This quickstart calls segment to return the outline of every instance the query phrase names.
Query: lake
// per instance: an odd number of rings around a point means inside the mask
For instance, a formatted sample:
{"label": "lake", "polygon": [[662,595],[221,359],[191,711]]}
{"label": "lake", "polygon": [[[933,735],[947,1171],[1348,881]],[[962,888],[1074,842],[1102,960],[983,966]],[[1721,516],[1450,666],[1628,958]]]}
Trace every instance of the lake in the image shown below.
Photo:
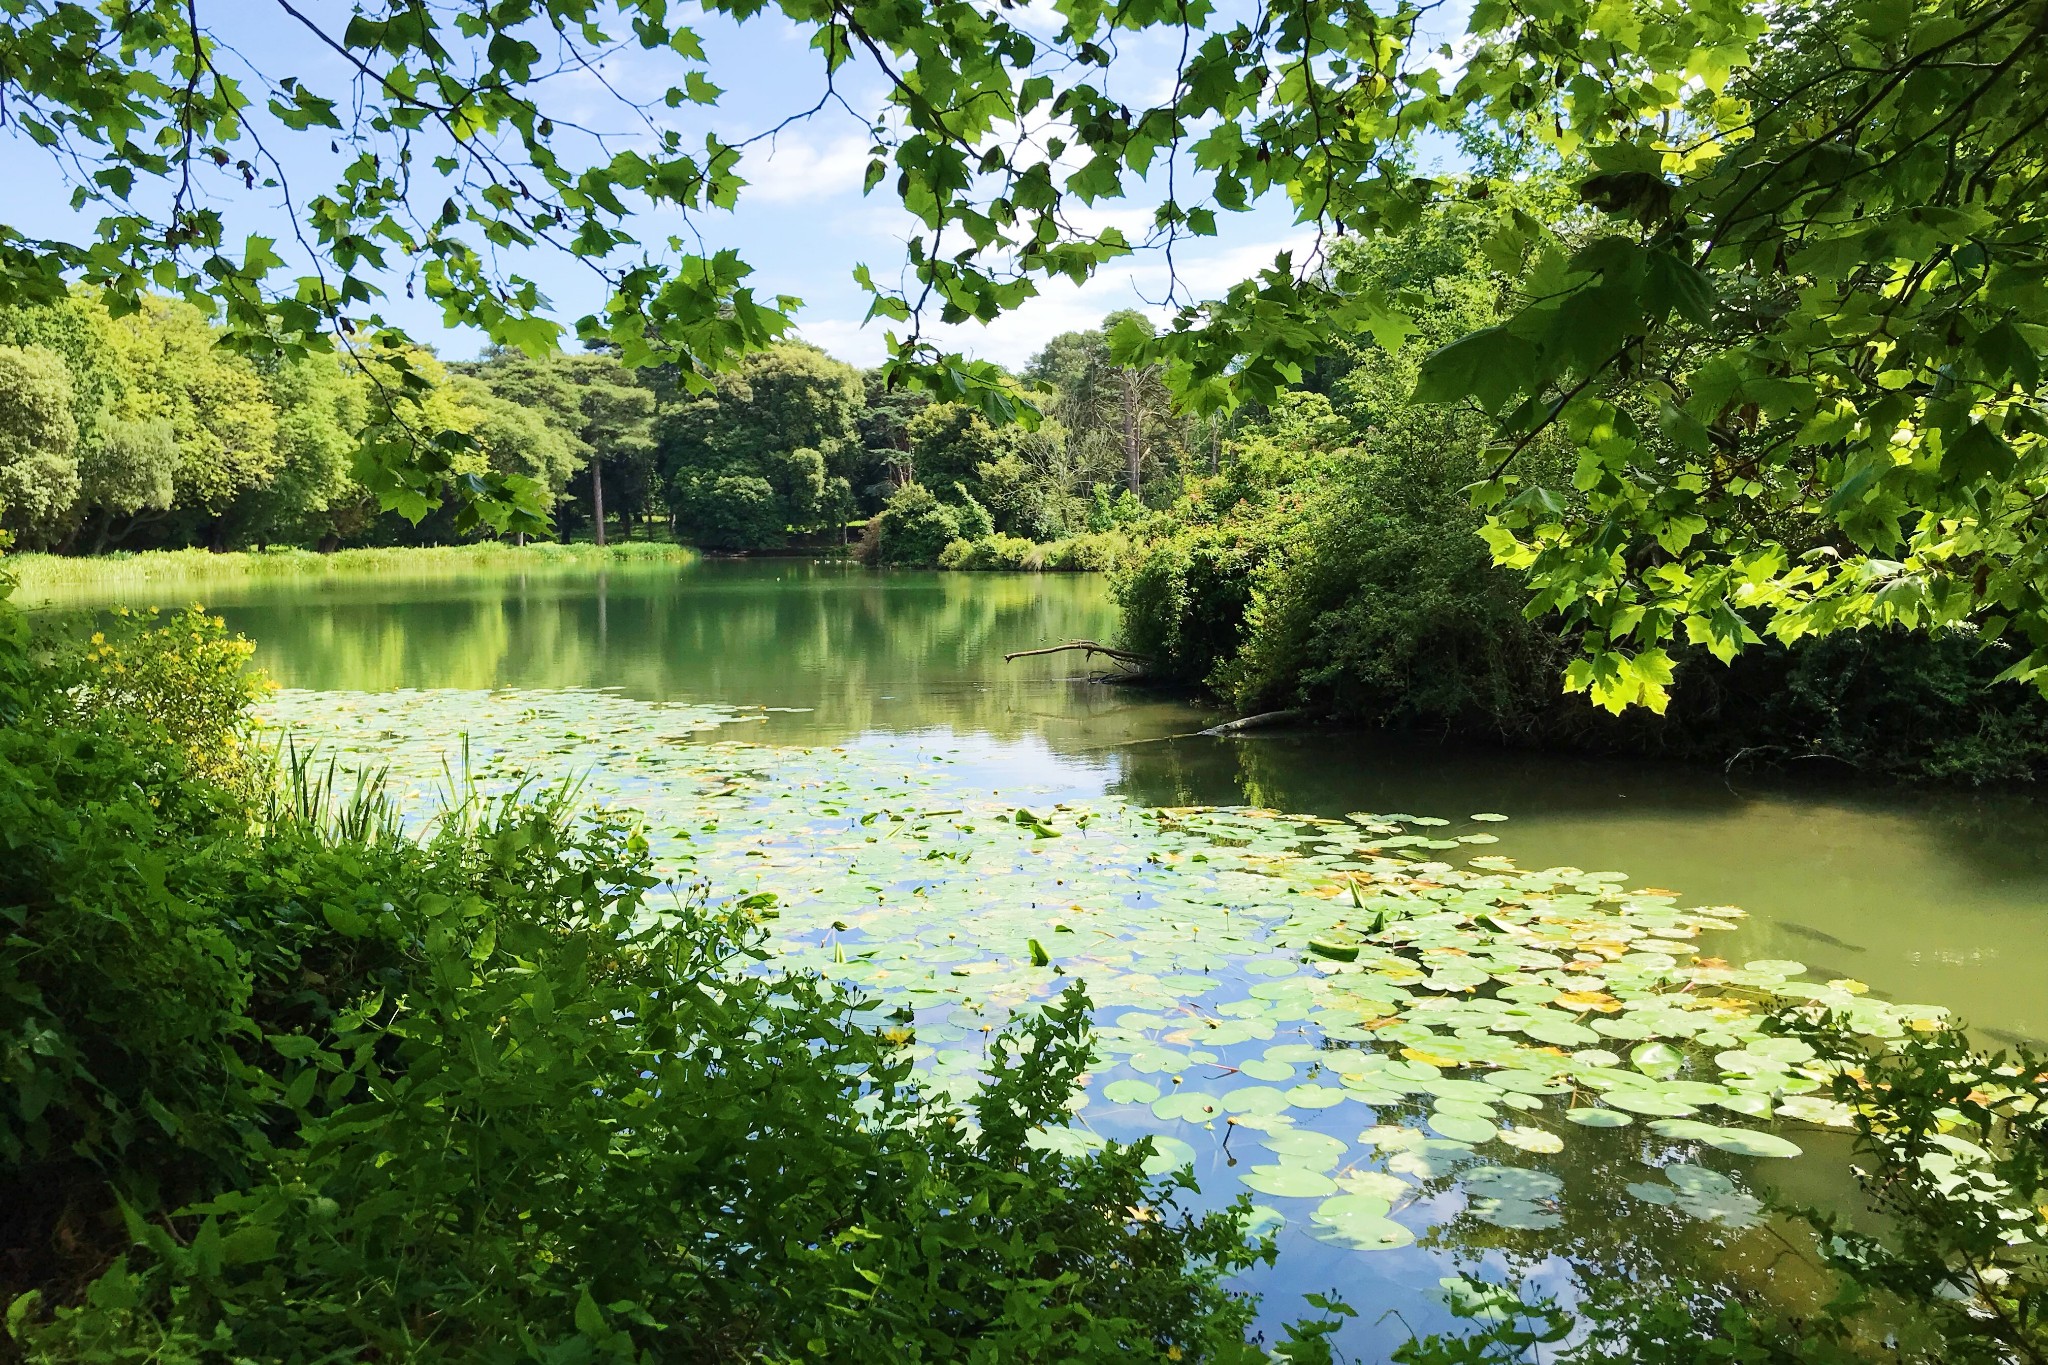
{"label": "lake", "polygon": [[[941,575],[791,559],[658,564],[414,581],[381,578],[259,582],[210,588],[207,604],[257,643],[258,664],[290,693],[283,714],[317,734],[331,711],[358,717],[363,753],[410,733],[408,718],[442,739],[471,713],[509,754],[529,731],[567,736],[522,763],[620,770],[610,793],[676,817],[661,768],[622,760],[655,747],[653,716],[688,720],[659,753],[681,755],[674,788],[717,792],[724,831],[803,785],[797,808],[822,827],[870,797],[935,859],[965,838],[994,874],[879,872],[867,847],[795,843],[761,820],[746,865],[713,850],[694,869],[718,882],[770,864],[788,878],[868,868],[878,902],[784,922],[791,949],[847,962],[847,945],[893,943],[899,892],[929,903],[1012,884],[1012,869],[1066,869],[1049,907],[1097,873],[1129,883],[1109,939],[1163,906],[1191,907],[1188,933],[1215,932],[1199,908],[1228,901],[1213,881],[1179,884],[1191,848],[1178,809],[1246,806],[1322,819],[1300,836],[1327,850],[1313,872],[1371,881],[1379,846],[1458,847],[1448,833],[1526,869],[1619,870],[1651,908],[1740,906],[1748,915],[1699,939],[1714,961],[1783,964],[1867,996],[1947,1007],[1990,1039],[2048,1039],[2048,810],[2025,796],[1873,788],[1688,768],[1476,750],[1367,734],[1278,731],[1215,739],[1193,733],[1224,716],[1184,698],[1094,681],[1078,654],[1003,661],[1004,653],[1116,634],[1107,583],[1095,576]],[[1128,1008],[1101,1011],[1130,1043],[1101,1073],[1159,1093],[1199,1067],[1284,1071],[1309,1109],[1269,1124],[1153,1118],[1142,1102],[1090,1107],[1087,1121],[1105,1136],[1178,1133],[1210,1197],[1227,1197],[1266,1141],[1287,1130],[1332,1134],[1358,1165],[1283,1152],[1303,1191],[1339,1188],[1393,1213],[1420,1241],[1363,1252],[1378,1213],[1330,1238],[1286,1193],[1279,1269],[1254,1275],[1273,1325],[1294,1314],[1296,1292],[1334,1289],[1361,1310],[1345,1344],[1370,1357],[1413,1327],[1444,1322],[1430,1295],[1448,1268],[1518,1272],[1556,1290],[1578,1272],[1719,1279],[1795,1300],[1806,1282],[1740,1203],[1759,1184],[1829,1202],[1845,1197],[1840,1135],[1811,1125],[1795,1134],[1809,1159],[1757,1163],[1667,1131],[1561,1126],[1563,1150],[1409,1136],[1387,1128],[1401,1087],[1326,1064],[1328,1043],[1264,1046],[1326,1006],[1257,987],[1298,970],[1299,944],[1280,956],[1254,935],[1193,964],[1210,1023],[1257,1020],[1262,999],[1271,1018],[1188,1062],[1190,1043],[1156,1012],[1176,976],[1155,962]],[[996,972],[981,995],[921,1013],[942,1059],[948,1038],[975,1040],[965,1009],[1042,997],[1049,986]],[[1457,1132],[1473,1100],[1452,1059],[1407,1047],[1423,1071],[1441,1072],[1429,1133]],[[1016,808],[1043,824],[1044,844],[996,849],[960,820],[965,810]],[[1645,1196],[1638,1176],[1674,1162],[1705,1171],[1713,1199]],[[1347,815],[1396,812],[1369,850],[1346,851]],[[981,948],[925,935],[920,950],[978,972]],[[747,746],[708,789],[699,758],[738,735]],[[489,689],[516,689],[522,710],[491,720]],[[1364,1140],[1361,1095],[1372,1104],[1380,1147]],[[1354,1092],[1316,1099],[1316,1080],[1341,1078]],[[1172,831],[1164,861],[1133,842]],[[1058,952],[1073,925],[1036,930]],[[1517,1118],[1485,1103],[1481,1128]],[[523,696],[571,688],[562,707]],[[852,978],[887,992],[884,971]]]}

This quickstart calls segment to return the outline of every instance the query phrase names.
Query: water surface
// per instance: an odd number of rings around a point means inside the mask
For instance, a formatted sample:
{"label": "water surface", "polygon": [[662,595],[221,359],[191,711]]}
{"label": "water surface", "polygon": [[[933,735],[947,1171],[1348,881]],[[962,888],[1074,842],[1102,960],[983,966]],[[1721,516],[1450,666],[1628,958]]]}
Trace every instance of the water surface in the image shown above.
{"label": "water surface", "polygon": [[[257,643],[260,666],[287,688],[377,693],[406,688],[611,688],[630,698],[758,708],[742,738],[772,745],[877,747],[945,755],[950,781],[1024,804],[1109,795],[1150,807],[1244,804],[1332,817],[1355,811],[1508,815],[1488,849],[1526,866],[1625,870],[1631,887],[1672,887],[1687,905],[1738,904],[1750,917],[1701,948],[1732,960],[1793,959],[1823,978],[1858,978],[1880,996],[1945,1005],[1996,1037],[2047,1038],[2048,814],[2029,798],[1734,778],[1706,769],[1474,750],[1361,733],[1265,733],[1214,739],[1193,733],[1219,716],[1189,699],[1096,681],[1079,655],[1003,660],[1004,653],[1115,635],[1115,609],[1100,577],[870,572],[847,564],[774,560],[631,566],[579,573],[495,574],[427,582],[368,579],[252,583],[215,589],[208,604]],[[1643,1204],[1625,1186],[1671,1155],[1640,1127],[1571,1133],[1564,1153],[1534,1161],[1489,1145],[1489,1159],[1557,1171],[1567,1186],[1563,1224],[1540,1242],[1458,1218],[1458,1199],[1403,1215],[1416,1227],[1439,1224],[1417,1248],[1386,1254],[1339,1251],[1288,1227],[1278,1274],[1254,1280],[1269,1295],[1268,1326],[1292,1315],[1299,1291],[1336,1289],[1363,1310],[1346,1347],[1370,1359],[1416,1327],[1444,1322],[1427,1297],[1448,1266],[1498,1271],[1510,1263],[1539,1283],[1562,1286],[1572,1270],[1643,1278],[1679,1274],[1762,1288],[1794,1302],[1812,1281],[1765,1233],[1733,1233]],[[1758,1177],[1799,1197],[1838,1203],[1848,1198],[1838,1137],[1813,1129],[1798,1135],[1817,1160],[1774,1163]],[[1196,1159],[1206,1189],[1227,1190],[1239,1159],[1265,1160],[1242,1130]],[[1318,1120],[1349,1141],[1359,1127],[1347,1104]],[[603,737],[630,750],[632,733]]]}
{"label": "water surface", "polygon": [[272,581],[215,588],[208,603],[257,643],[259,664],[284,686],[321,689],[615,687],[636,698],[772,707],[761,739],[796,744],[841,743],[865,734],[954,733],[995,783],[1080,794],[1109,790],[1155,805],[1247,803],[1323,815],[1365,810],[1452,814],[1504,811],[1501,851],[1526,864],[1614,868],[1701,901],[1740,905],[1751,915],[1727,954],[1796,959],[1895,997],[1945,1004],[1992,1037],[2048,1038],[2048,809],[2032,797],[1725,775],[1709,768],[1510,753],[1361,734],[1264,734],[1225,739],[1191,735],[1221,715],[1184,699],[1088,681],[1092,669],[1078,654],[1004,661],[1004,653],[1077,639],[1113,640],[1116,616],[1104,579],[1093,575],[976,575],[870,570],[832,561],[708,561],[528,575],[497,573],[440,581]]}

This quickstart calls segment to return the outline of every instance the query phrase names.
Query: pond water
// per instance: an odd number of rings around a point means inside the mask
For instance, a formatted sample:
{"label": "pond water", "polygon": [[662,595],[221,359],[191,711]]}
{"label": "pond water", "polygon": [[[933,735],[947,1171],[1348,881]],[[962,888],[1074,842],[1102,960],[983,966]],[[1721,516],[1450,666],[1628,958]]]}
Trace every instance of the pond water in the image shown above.
{"label": "pond water", "polygon": [[[1468,750],[1362,734],[1194,735],[1218,716],[1181,698],[1093,682],[1075,654],[1004,661],[1004,653],[1115,633],[1115,611],[1101,578],[876,573],[844,564],[775,559],[409,581],[373,578],[221,585],[205,594],[284,688],[279,718],[376,759],[402,737],[474,730],[507,771],[598,770],[596,789],[672,822],[714,815],[669,854],[717,882],[820,883],[778,928],[794,956],[888,993],[911,958],[959,964],[915,1002],[937,1066],[973,1069],[979,1021],[1056,988],[1063,958],[1097,990],[1113,1045],[1083,1121],[1103,1136],[1173,1135],[1214,1199],[1281,1153],[1253,1188],[1284,1217],[1279,1268],[1253,1276],[1274,1325],[1297,1313],[1298,1292],[1334,1290],[1361,1310],[1344,1340],[1365,1359],[1443,1316],[1430,1294],[1450,1269],[1515,1270],[1555,1289],[1573,1270],[1742,1282],[1795,1298],[1806,1282],[1742,1201],[1759,1185],[1829,1202],[1844,1197],[1836,1131],[1777,1121],[1809,1158],[1757,1160],[1740,1136],[1703,1140],[1683,1124],[1746,1125],[1734,1093],[1719,1114],[1613,1082],[1614,1067],[1677,1075],[1595,1004],[1555,1042],[1509,1059],[1524,1069],[1575,1047],[1584,1075],[1485,1104],[1416,1020],[1455,995],[1368,997],[1388,1014],[1345,1030],[1325,990],[1358,983],[1357,964],[1302,955],[1304,935],[1351,935],[1388,904],[1487,904],[1499,937],[1411,937],[1423,963],[1526,944],[1539,921],[1505,922],[1539,900],[1618,995],[1652,977],[1683,992],[1728,990],[1716,961],[1845,985],[1863,1009],[1894,999],[1948,1008],[1991,1039],[2048,1039],[2048,811],[2027,798],[1790,783],[1705,770]],[[1241,1084],[1263,1072],[1297,1088],[1283,1118],[1262,1123],[1263,1096],[1174,1112],[1172,1097]],[[1284,839],[1160,811],[1240,804],[1304,817]],[[1626,1128],[1555,1121],[1594,1089],[1639,1099]],[[1369,1047],[1383,1027],[1398,1078],[1329,1064],[1331,1046]],[[1554,971],[1500,958],[1494,978],[1535,1001]],[[1694,1024],[1683,1039],[1745,1053],[1740,1024]],[[1617,869],[1627,881],[1497,874],[1520,868]],[[1670,921],[1683,910],[1733,905],[1728,928]],[[1360,811],[1449,818],[1448,826],[1345,819]],[[902,833],[898,852],[861,829],[863,813]],[[1056,960],[1049,975],[1021,952],[1034,933]],[[1271,915],[1246,902],[1248,885],[1271,887]],[[1675,939],[1698,935],[1698,968]]]}

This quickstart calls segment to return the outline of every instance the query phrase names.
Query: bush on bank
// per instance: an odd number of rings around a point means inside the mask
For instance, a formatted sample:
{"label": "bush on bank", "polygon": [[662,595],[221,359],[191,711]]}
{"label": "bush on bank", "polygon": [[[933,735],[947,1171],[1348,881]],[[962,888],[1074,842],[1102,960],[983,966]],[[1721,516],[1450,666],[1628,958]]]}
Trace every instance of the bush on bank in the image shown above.
{"label": "bush on bank", "polygon": [[423,840],[405,832],[373,796],[343,797],[302,764],[283,784],[230,779],[246,745],[244,652],[195,612],[70,645],[30,640],[22,614],[0,606],[0,933],[0,1276],[14,1351],[44,1362],[372,1358],[415,1360],[1249,1360],[1249,1305],[1220,1284],[1255,1257],[1239,1213],[1187,1214],[1180,1181],[1143,1175],[1144,1145],[1076,1159],[1034,1146],[1032,1129],[1057,1123],[1089,1057],[1086,1001],[1077,990],[996,1044],[993,1079],[965,1106],[925,1097],[910,1072],[907,1023],[823,981],[774,971],[748,909],[656,900],[643,838],[604,814],[578,818],[557,798],[458,803]]}

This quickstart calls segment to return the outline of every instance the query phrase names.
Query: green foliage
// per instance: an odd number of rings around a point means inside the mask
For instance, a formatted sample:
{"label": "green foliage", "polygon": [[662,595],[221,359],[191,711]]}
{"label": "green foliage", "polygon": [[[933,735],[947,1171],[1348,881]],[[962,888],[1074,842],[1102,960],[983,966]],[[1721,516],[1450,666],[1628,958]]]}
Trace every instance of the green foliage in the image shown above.
{"label": "green foliage", "polygon": [[1119,534],[1085,534],[1044,543],[998,533],[972,540],[956,539],[944,547],[938,558],[938,567],[951,570],[1050,572],[1106,572],[1112,569],[1129,549],[1129,539]]}
{"label": "green foliage", "polygon": [[[1870,773],[1979,781],[2030,780],[2048,768],[2048,709],[2018,685],[1993,680],[2019,656],[1970,632],[1867,631],[1751,649],[1724,670],[1707,643],[1678,650],[1652,682],[1670,698],[1665,716],[1610,723],[1560,696],[1581,635],[1531,604],[1524,577],[1494,564],[1481,535],[1487,516],[1467,496],[1492,465],[1489,424],[1475,410],[1409,402],[1427,356],[1498,317],[1500,286],[1486,241],[1458,213],[1431,213],[1395,241],[1347,247],[1338,258],[1349,275],[1406,303],[1410,325],[1399,349],[1344,343],[1321,360],[1314,389],[1285,391],[1255,420],[1240,420],[1216,478],[1196,481],[1190,497],[1148,528],[1143,548],[1119,582],[1127,642],[1247,711],[1296,706],[1378,725],[1572,747],[1649,752],[1719,761],[1824,758]],[[1521,506],[1560,516],[1580,505],[1567,473],[1574,458],[1560,431],[1540,434],[1517,459],[1540,486],[1516,495]]]}
{"label": "green foliage", "polygon": [[928,405],[905,425],[911,477],[934,488],[976,487],[981,467],[994,462],[1010,451],[1011,431],[992,428],[979,412],[960,402]]}
{"label": "green foliage", "polygon": [[278,466],[277,416],[255,364],[217,345],[218,335],[198,309],[187,304],[151,297],[134,313],[113,319],[113,347],[128,380],[119,415],[135,420],[169,422],[179,457],[172,481],[181,502],[207,519],[224,511],[238,494],[267,484]]}
{"label": "green foliage", "polygon": [[943,552],[954,541],[976,541],[993,535],[993,523],[985,510],[960,485],[955,485],[956,502],[942,501],[924,483],[905,484],[892,495],[874,521],[876,542],[873,556],[876,563],[930,566],[940,564]]}
{"label": "green foliage", "polygon": [[864,458],[857,421],[865,397],[858,372],[811,347],[785,343],[748,358],[740,370],[701,395],[683,398],[659,417],[659,459],[679,537],[694,544],[723,549],[771,548],[783,544],[788,534],[842,524],[851,509],[851,480]]}
{"label": "green foliage", "polygon": [[60,356],[47,350],[0,347],[0,526],[30,540],[46,539],[78,496],[77,425],[73,415],[71,381]]}
{"label": "green foliage", "polygon": [[[2048,685],[2048,595],[2039,231],[2044,114],[2034,73],[2048,41],[2030,6],[1986,0],[1839,0],[1779,9],[1732,1],[1574,0],[1538,15],[1493,0],[1473,6],[1452,65],[1433,59],[1435,7],[1320,0],[1284,21],[1222,8],[1058,0],[1052,25],[954,0],[819,9],[787,0],[775,16],[806,34],[824,74],[858,58],[881,68],[862,120],[876,131],[865,187],[885,185],[917,221],[902,271],[856,268],[874,319],[897,324],[883,386],[911,379],[998,422],[1037,416],[995,366],[943,354],[924,324],[992,320],[1056,277],[1079,283],[1139,246],[1096,206],[1161,189],[1143,243],[1167,250],[1274,196],[1330,237],[1390,240],[1436,205],[1456,205],[1516,287],[1502,316],[1443,342],[1416,374],[1421,401],[1473,403],[1497,437],[1479,492],[1496,560],[1525,574],[1580,654],[1565,682],[1611,710],[1665,705],[1678,648],[1725,659],[1756,643],[1876,626],[1970,627],[2023,651],[2008,672]],[[57,302],[77,277],[132,315],[153,287],[220,312],[245,355],[293,356],[338,346],[378,365],[411,346],[377,311],[385,271],[404,261],[448,322],[537,355],[566,333],[534,282],[497,264],[552,244],[600,275],[606,301],[575,330],[634,365],[670,361],[678,386],[697,394],[787,332],[794,299],[757,299],[736,252],[653,254],[629,222],[644,207],[674,244],[743,195],[742,139],[664,127],[639,147],[614,151],[550,109],[541,84],[555,68],[635,48],[675,67],[676,83],[629,110],[718,105],[700,35],[658,4],[564,1],[293,19],[342,57],[334,84],[279,72],[226,75],[200,14],[166,0],[101,12],[38,0],[5,0],[8,77],[23,139],[62,161],[80,214],[75,233],[6,232],[0,304]],[[1165,331],[1120,322],[1103,337],[1120,383],[1153,377],[1200,413],[1273,404],[1349,336],[1395,351],[1414,326],[1413,299],[1317,248],[1181,309]],[[364,446],[363,482],[384,504],[418,518],[449,488],[468,503],[460,528],[538,529],[535,485],[491,469],[460,471],[464,433],[408,427],[395,411],[418,392],[405,372]],[[330,185],[308,195],[298,262],[218,206],[277,168],[273,146],[336,147],[346,110],[352,138]],[[179,430],[197,497],[211,508],[262,471],[218,423]],[[1106,68],[1136,48],[1181,53],[1154,102],[1132,104]],[[1419,174],[1417,150],[1448,136],[1474,152],[1467,172]],[[1569,479],[1525,464],[1547,431],[1571,446]],[[1143,423],[1124,421],[1128,485],[1143,492]],[[691,459],[701,477],[763,477],[790,498],[771,472]],[[1560,179],[1577,197],[1516,192],[1532,168]],[[710,8],[740,22],[763,13],[752,2]]]}
{"label": "green foliage", "polygon": [[[166,418],[131,420],[112,418],[102,421],[93,444],[80,454],[80,501],[109,515],[128,516],[143,510],[168,511],[173,505],[178,454],[175,430]],[[345,470],[345,453],[340,463],[327,458],[338,452],[319,440],[318,430],[298,418],[288,439],[281,430],[281,440],[289,440],[288,477],[305,480],[309,491],[294,503],[314,506],[334,479],[321,477],[337,467]]]}
{"label": "green foliage", "polygon": [[1123,613],[1122,638],[1127,647],[1154,660],[1161,673],[1195,683],[1205,680],[1240,648],[1252,587],[1252,569],[1267,550],[1260,526],[1235,518],[1218,525],[1178,526],[1148,537],[1115,578],[1115,591]]}

